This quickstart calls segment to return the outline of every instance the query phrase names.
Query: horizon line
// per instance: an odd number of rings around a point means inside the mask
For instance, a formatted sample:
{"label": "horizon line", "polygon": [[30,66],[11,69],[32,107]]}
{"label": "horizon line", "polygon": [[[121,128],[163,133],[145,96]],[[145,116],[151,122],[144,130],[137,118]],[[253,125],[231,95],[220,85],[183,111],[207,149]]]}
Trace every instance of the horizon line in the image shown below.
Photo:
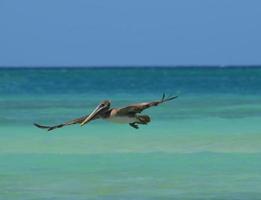
{"label": "horizon line", "polygon": [[253,65],[249,64],[250,65],[0,65],[0,68],[242,68],[251,67],[255,68],[257,67],[261,67],[261,64],[256,65],[258,64]]}

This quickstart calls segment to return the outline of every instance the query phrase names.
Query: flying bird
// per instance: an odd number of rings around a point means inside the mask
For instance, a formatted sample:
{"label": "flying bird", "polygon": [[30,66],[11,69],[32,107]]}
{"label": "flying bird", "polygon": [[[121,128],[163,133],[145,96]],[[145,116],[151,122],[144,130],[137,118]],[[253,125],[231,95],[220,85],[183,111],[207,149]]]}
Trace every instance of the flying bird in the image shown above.
{"label": "flying bird", "polygon": [[156,101],[141,103],[136,104],[127,106],[122,108],[110,108],[111,103],[109,100],[105,100],[98,105],[90,114],[58,125],[52,126],[45,126],[34,123],[35,126],[39,128],[46,129],[49,131],[66,126],[70,125],[79,124],[82,126],[93,120],[98,119],[102,119],[117,123],[129,124],[133,128],[137,129],[140,127],[137,125],[144,125],[148,124],[151,120],[149,116],[147,115],[142,115],[138,114],[140,113],[144,110],[153,106],[157,106],[165,102],[170,101],[178,97],[176,96],[165,98],[165,94],[164,93],[162,97],[160,100]]}

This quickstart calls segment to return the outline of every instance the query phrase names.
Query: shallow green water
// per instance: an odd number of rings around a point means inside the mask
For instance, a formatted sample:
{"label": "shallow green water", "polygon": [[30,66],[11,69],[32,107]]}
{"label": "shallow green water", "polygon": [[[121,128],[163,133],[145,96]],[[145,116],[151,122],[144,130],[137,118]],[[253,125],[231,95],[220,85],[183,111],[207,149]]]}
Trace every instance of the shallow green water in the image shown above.
{"label": "shallow green water", "polygon": [[[0,199],[136,199],[260,199],[261,193],[261,68],[249,69],[238,68],[234,69],[209,69],[204,68],[194,69],[160,69],[151,68],[143,69],[0,69]],[[145,111],[152,117],[152,122],[147,126],[143,126],[136,130],[126,125],[117,125],[104,121],[96,121],[84,127],[74,126],[68,127],[49,133],[33,127],[32,123],[55,124],[86,114],[103,99],[110,99],[114,108],[132,103],[158,99],[163,92],[180,95],[178,99],[170,103]]]}
{"label": "shallow green water", "polygon": [[259,165],[261,157],[259,154],[223,154],[205,153],[183,154],[145,153],[123,153],[121,154],[63,155],[55,154],[29,154],[1,155],[0,158],[5,161],[0,164],[1,171],[6,172],[0,176],[1,195],[3,199],[260,199],[260,180],[261,178]]}

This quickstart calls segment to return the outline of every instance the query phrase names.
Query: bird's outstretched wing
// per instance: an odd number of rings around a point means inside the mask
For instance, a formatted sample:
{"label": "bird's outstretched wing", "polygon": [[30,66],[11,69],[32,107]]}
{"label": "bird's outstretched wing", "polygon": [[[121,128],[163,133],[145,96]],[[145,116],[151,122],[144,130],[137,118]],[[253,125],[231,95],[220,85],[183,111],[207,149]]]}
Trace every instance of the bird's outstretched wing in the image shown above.
{"label": "bird's outstretched wing", "polygon": [[164,93],[161,99],[161,100],[150,102],[140,103],[132,105],[122,108],[118,109],[118,114],[121,115],[131,114],[136,113],[140,113],[145,109],[149,108],[153,106],[157,106],[162,103],[173,100],[174,99],[178,97],[179,96],[176,96],[165,98],[165,94]]}
{"label": "bird's outstretched wing", "polygon": [[53,130],[57,128],[61,128],[65,126],[76,124],[79,124],[83,122],[86,117],[88,117],[88,115],[78,118],[75,119],[61,124],[53,126],[48,126],[40,125],[36,123],[34,123],[35,126],[39,128],[46,129],[49,131]]}

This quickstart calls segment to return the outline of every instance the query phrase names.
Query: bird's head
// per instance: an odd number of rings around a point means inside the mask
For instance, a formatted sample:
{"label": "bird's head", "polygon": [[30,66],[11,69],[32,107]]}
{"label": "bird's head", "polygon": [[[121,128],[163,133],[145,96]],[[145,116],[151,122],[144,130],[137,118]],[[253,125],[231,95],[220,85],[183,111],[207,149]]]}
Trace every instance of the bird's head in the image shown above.
{"label": "bird's head", "polygon": [[109,100],[106,100],[102,101],[99,105],[99,106],[107,108],[110,108],[111,102]]}
{"label": "bird's head", "polygon": [[86,116],[86,119],[81,123],[81,127],[82,126],[87,123],[98,115],[102,114],[106,112],[110,109],[110,104],[111,104],[109,100],[105,100],[103,101],[94,109],[90,115],[89,114],[87,118]]}

